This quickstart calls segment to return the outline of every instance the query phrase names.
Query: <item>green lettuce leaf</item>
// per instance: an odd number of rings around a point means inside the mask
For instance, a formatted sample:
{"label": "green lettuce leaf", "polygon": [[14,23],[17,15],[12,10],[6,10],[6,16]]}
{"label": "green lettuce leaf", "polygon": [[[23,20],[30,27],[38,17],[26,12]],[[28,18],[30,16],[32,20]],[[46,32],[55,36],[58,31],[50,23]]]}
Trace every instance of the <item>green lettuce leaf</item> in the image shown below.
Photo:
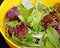
{"label": "green lettuce leaf", "polygon": [[27,10],[22,4],[20,5],[19,6],[19,10],[20,16],[21,14],[26,21],[26,18],[30,16],[30,15],[33,10],[33,8],[29,10]]}
{"label": "green lettuce leaf", "polygon": [[52,9],[41,2],[39,1],[41,0],[37,0],[37,2],[35,8],[41,12],[41,13],[48,14],[52,11]]}
{"label": "green lettuce leaf", "polygon": [[9,22],[9,25],[13,28],[19,24],[20,23],[16,20],[14,21]]}
{"label": "green lettuce leaf", "polygon": [[32,47],[24,46],[21,48],[40,48],[38,47]]}
{"label": "green lettuce leaf", "polygon": [[45,43],[43,40],[40,40],[40,48],[46,48]]}
{"label": "green lettuce leaf", "polygon": [[44,28],[41,24],[34,21],[34,22],[31,23],[31,27],[32,27],[34,31],[39,32],[42,30],[44,30]]}
{"label": "green lettuce leaf", "polygon": [[56,46],[49,41],[47,41],[46,44],[46,48],[56,48]]}
{"label": "green lettuce leaf", "polygon": [[58,48],[59,40],[59,35],[55,29],[51,27],[48,27],[46,33],[47,31],[48,38],[51,43],[57,47],[55,48]]}
{"label": "green lettuce leaf", "polygon": [[[20,46],[24,45],[22,46],[34,47],[38,47],[39,45],[35,43],[34,38],[30,35],[32,34],[27,35],[27,37],[25,38],[20,38],[15,36],[13,31],[12,33],[12,37],[9,38],[12,42],[19,46],[22,45]],[[31,46],[31,44],[32,44],[32,45]]]}
{"label": "green lettuce leaf", "polygon": [[44,14],[39,12],[39,11],[34,9],[30,16],[27,18],[27,22],[30,23],[34,22],[32,21],[39,22],[40,22],[45,15]]}
{"label": "green lettuce leaf", "polygon": [[26,38],[28,42],[30,42],[34,41],[34,37],[33,39],[32,34],[27,34]]}
{"label": "green lettuce leaf", "polygon": [[18,18],[23,22],[25,22],[25,20],[23,16],[21,15],[19,15]]}
{"label": "green lettuce leaf", "polygon": [[38,32],[38,33],[42,30],[44,30],[44,28],[41,24],[40,22],[44,16],[44,14],[39,12],[38,10],[33,10],[33,11],[29,17],[27,19],[27,24],[31,26],[30,27],[35,31],[33,32]]}
{"label": "green lettuce leaf", "polygon": [[45,33],[43,37],[40,39],[39,44],[40,45],[39,48],[46,48],[46,42],[48,38],[47,39],[47,34]]}

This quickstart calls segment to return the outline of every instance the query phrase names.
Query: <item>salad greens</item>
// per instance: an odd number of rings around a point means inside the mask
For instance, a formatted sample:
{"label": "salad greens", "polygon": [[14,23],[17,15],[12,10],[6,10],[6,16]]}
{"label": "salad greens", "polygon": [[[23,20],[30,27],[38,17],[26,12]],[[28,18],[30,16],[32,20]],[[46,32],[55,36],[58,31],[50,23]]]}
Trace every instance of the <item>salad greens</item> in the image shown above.
{"label": "salad greens", "polygon": [[23,16],[21,15],[18,16],[21,21],[25,22],[25,20]]}
{"label": "salad greens", "polygon": [[37,2],[35,8],[39,11],[45,14],[49,14],[49,12],[53,11],[51,10],[53,9],[45,5],[39,0],[37,0]]}
{"label": "salad greens", "polygon": [[44,17],[43,13],[41,13],[37,10],[33,10],[31,14],[27,19],[27,24],[31,25],[30,26],[34,31],[39,33],[41,30],[44,30],[44,27],[41,25],[40,20]]}
{"label": "salad greens", "polygon": [[46,44],[46,48],[56,48],[56,46],[55,46],[49,41],[47,41]]}
{"label": "salad greens", "polygon": [[28,23],[32,23],[34,21],[38,23],[42,20],[41,19],[45,16],[42,12],[41,14],[38,10],[33,10],[31,14],[28,18],[27,21]]}
{"label": "salad greens", "polygon": [[25,21],[29,15],[30,17],[31,11],[32,13],[33,8],[29,10],[27,10],[21,3],[19,6],[19,12],[22,16],[23,17],[24,17]]}
{"label": "salad greens", "polygon": [[58,48],[59,40],[59,36],[55,29],[51,27],[50,26],[47,30],[47,34],[48,38],[52,44],[53,44],[57,47],[55,48]]}
{"label": "salad greens", "polygon": [[[60,48],[60,40],[59,39],[60,38],[59,35],[57,32],[51,25],[49,27],[46,28],[44,28],[44,26],[42,24],[41,20],[45,17],[45,15],[48,15],[50,12],[52,12],[53,9],[49,7],[46,6],[46,5],[43,4],[43,3],[39,2],[39,0],[37,0],[36,6],[33,6],[33,8],[31,8],[29,11],[27,8],[24,7],[24,5],[21,4],[18,6],[18,10],[19,10],[19,15],[18,15],[18,18],[19,18],[20,22],[18,20],[9,21],[9,25],[10,25],[10,27],[12,27],[13,29],[16,29],[16,30],[13,30],[16,31],[16,33],[15,32],[12,32],[11,36],[9,38],[12,42],[15,43],[16,45],[21,46],[22,48]],[[19,37],[17,35],[21,35],[21,33],[24,35],[25,35],[24,33],[26,33],[26,35],[25,38],[21,38],[20,36]],[[26,28],[28,30],[28,33],[25,32],[23,31],[26,31],[25,28],[22,27],[25,27],[28,26],[28,29]],[[26,23],[27,25],[24,24],[23,23],[21,23],[22,22]],[[19,32],[22,30],[24,30],[20,33]],[[60,14],[60,13],[57,13],[57,15]],[[16,37],[15,34],[17,34]],[[22,26],[21,24],[23,24]],[[18,32],[19,34],[17,34]],[[16,27],[14,28],[14,27]],[[20,29],[20,28],[22,28]],[[17,30],[19,30],[17,31]],[[49,22],[49,21],[48,21]],[[19,24],[20,24],[20,25]],[[19,25],[19,26],[18,26]],[[16,26],[17,26],[17,27]],[[16,28],[17,28],[17,29]]]}
{"label": "salad greens", "polygon": [[19,24],[17,20],[15,21],[13,21],[9,22],[9,25],[13,28],[17,25]]}
{"label": "salad greens", "polygon": [[59,38],[58,34],[54,28],[50,27],[48,27],[46,31],[47,33],[46,32],[45,37],[44,35],[42,39],[41,37],[40,44],[40,48],[60,48],[58,46],[59,42]]}

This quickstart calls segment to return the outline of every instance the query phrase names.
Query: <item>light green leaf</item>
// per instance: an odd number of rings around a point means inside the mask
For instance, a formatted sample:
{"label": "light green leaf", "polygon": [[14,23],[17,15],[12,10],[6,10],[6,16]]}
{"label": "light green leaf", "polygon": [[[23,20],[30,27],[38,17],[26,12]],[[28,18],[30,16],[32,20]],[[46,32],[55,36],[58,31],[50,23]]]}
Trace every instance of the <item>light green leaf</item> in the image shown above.
{"label": "light green leaf", "polygon": [[41,13],[48,14],[52,11],[52,9],[41,2],[39,1],[41,0],[37,0],[36,7],[36,9],[40,11]]}
{"label": "light green leaf", "polygon": [[32,46],[34,47],[28,46],[23,46],[23,48],[38,48],[40,47],[36,47]]}
{"label": "light green leaf", "polygon": [[18,16],[21,21],[25,22],[25,20],[23,16],[21,15]]}
{"label": "light green leaf", "polygon": [[28,23],[32,23],[33,21],[38,22],[40,22],[45,15],[42,13],[41,13],[37,10],[33,10],[33,11],[29,17],[28,17],[27,21]]}
{"label": "light green leaf", "polygon": [[23,46],[23,48],[40,48],[38,47],[33,47]]}
{"label": "light green leaf", "polygon": [[55,29],[51,27],[48,27],[46,33],[47,31],[48,38],[50,42],[56,46],[56,48],[57,48],[57,46],[59,43],[59,35]]}
{"label": "light green leaf", "polygon": [[39,42],[40,48],[46,48],[46,42],[48,38],[47,39],[47,35],[46,32],[42,38],[41,38]]}
{"label": "light green leaf", "polygon": [[39,45],[41,46],[38,48],[46,48],[45,43],[43,40],[40,40]]}
{"label": "light green leaf", "polygon": [[46,48],[56,48],[56,46],[49,41],[47,41],[46,44]]}
{"label": "light green leaf", "polygon": [[[12,33],[12,38],[11,36],[12,42],[16,41],[14,42],[18,45],[28,46],[33,47],[38,47],[40,45],[36,44],[35,45],[35,41],[30,41],[35,38],[31,38],[33,37],[30,35],[26,36],[28,37],[24,39],[25,38],[20,38],[15,36],[13,31]],[[31,46],[31,44],[32,44],[32,45]]]}
{"label": "light green leaf", "polygon": [[33,37],[41,39],[45,34],[45,32],[41,32],[38,34],[32,34]]}
{"label": "light green leaf", "polygon": [[27,19],[27,24],[30,25],[30,26],[34,31],[35,32],[39,33],[41,30],[44,30],[44,28],[40,23],[40,22],[44,16],[45,15],[41,13],[37,10],[33,10],[33,11],[29,17]]}
{"label": "light green leaf", "polygon": [[13,21],[9,22],[9,25],[13,28],[19,24],[17,20],[15,21]]}
{"label": "light green leaf", "polygon": [[34,20],[31,24],[31,28],[32,27],[34,31],[39,32],[42,30],[44,30],[44,27],[39,23],[35,21]]}
{"label": "light green leaf", "polygon": [[33,9],[27,10],[22,4],[20,5],[19,6],[19,10],[20,16],[21,14],[26,21],[27,16],[28,17],[29,17]]}

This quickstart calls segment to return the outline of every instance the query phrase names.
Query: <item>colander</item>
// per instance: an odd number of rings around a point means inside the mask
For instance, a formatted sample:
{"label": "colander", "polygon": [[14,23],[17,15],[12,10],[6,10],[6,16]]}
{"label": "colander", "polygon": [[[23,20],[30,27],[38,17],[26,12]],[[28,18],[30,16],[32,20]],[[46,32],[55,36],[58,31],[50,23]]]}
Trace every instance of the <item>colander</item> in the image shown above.
{"label": "colander", "polygon": [[[8,30],[4,24],[4,19],[6,14],[9,10],[10,9],[14,6],[12,5],[18,5],[23,1],[21,0],[4,0],[0,7],[0,31],[4,38],[6,42],[10,47],[11,48],[22,48],[13,43],[8,39],[9,35],[7,31]],[[60,2],[60,0],[40,0],[41,2],[48,6],[52,6],[56,3]],[[31,0],[32,4],[34,5],[36,2],[36,0]]]}

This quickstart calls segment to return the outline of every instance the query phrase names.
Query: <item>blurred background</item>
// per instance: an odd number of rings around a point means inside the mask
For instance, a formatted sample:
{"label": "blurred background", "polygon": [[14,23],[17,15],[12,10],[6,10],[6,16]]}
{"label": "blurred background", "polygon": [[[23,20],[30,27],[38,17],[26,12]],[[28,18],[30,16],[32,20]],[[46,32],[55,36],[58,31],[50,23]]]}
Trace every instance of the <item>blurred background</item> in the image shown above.
{"label": "blurred background", "polygon": [[0,0],[0,6],[1,4],[3,1],[4,0]]}
{"label": "blurred background", "polygon": [[[6,43],[2,35],[1,34],[0,32],[0,48],[9,48],[9,47]],[[0,6],[1,4],[3,1],[4,0],[0,0]]]}

